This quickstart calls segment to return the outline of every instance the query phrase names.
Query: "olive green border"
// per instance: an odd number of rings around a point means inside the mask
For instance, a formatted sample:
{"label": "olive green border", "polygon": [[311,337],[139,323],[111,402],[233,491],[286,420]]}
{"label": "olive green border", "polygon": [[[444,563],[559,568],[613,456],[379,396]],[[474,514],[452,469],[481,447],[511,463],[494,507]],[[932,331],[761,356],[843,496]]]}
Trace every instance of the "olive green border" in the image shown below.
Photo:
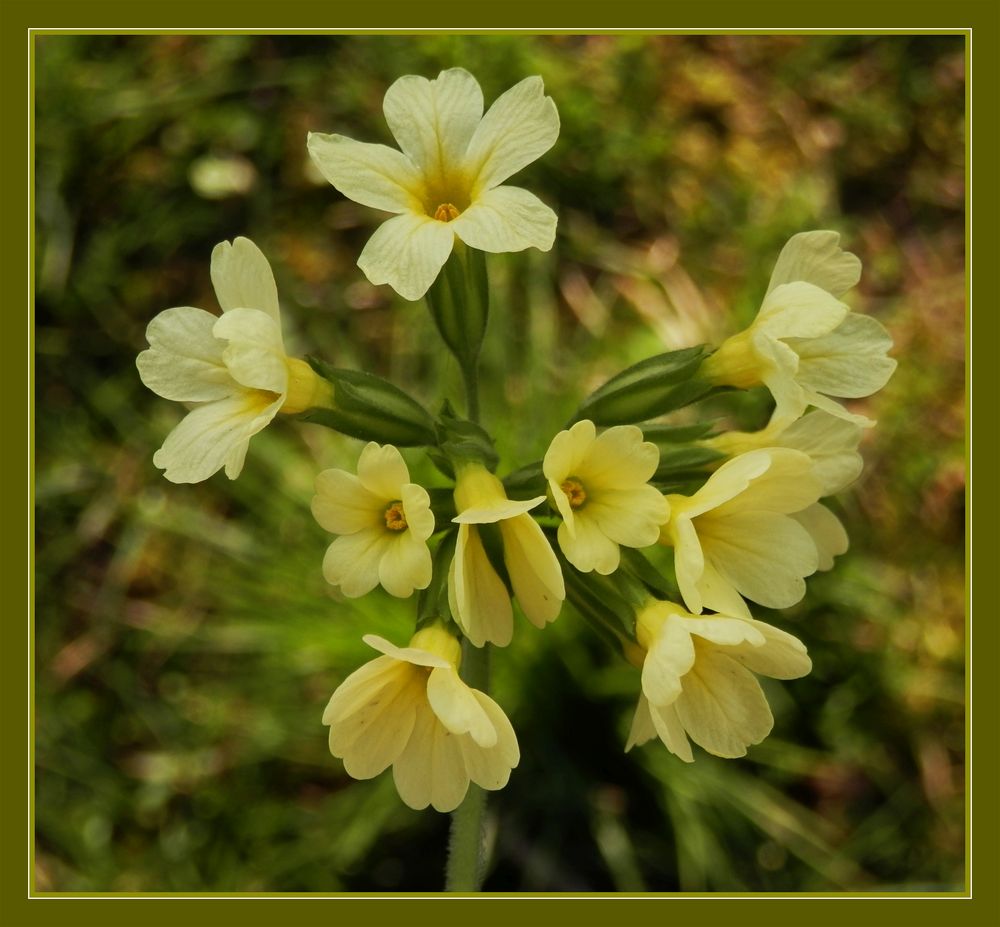
{"label": "olive green border", "polygon": [[[8,410],[2,456],[4,609],[0,615],[0,708],[4,725],[0,762],[0,920],[13,925],[80,924],[204,924],[236,920],[249,925],[290,920],[292,924],[475,923],[484,927],[517,918],[528,922],[572,919],[585,925],[623,916],[632,923],[711,924],[728,922],[838,924],[848,918],[859,924],[904,919],[909,924],[981,925],[1000,921],[997,880],[1000,815],[995,784],[998,689],[997,528],[1000,518],[997,487],[998,309],[997,216],[1000,204],[996,171],[1000,18],[995,0],[952,0],[948,2],[866,0],[807,6],[796,0],[758,0],[754,2],[644,3],[622,0],[609,4],[510,0],[488,6],[442,0],[383,0],[376,4],[346,4],[335,0],[264,2],[94,0],[90,3],[7,0],[0,8],[0,98],[2,105],[3,275],[4,355],[0,370]],[[967,334],[970,355],[969,412],[975,415],[967,496],[970,525],[967,548],[970,577],[969,687],[971,728],[967,734],[974,788],[967,875],[973,897],[954,896],[644,896],[509,896],[502,898],[263,896],[176,898],[48,895],[28,900],[31,844],[29,788],[31,674],[28,660],[32,587],[31,583],[32,307],[29,254],[33,199],[30,185],[29,28],[73,32],[96,28],[111,31],[414,31],[477,30],[701,32],[709,29],[767,33],[777,31],[885,32],[969,32],[970,165],[975,164],[975,198],[968,200],[970,319]]]}

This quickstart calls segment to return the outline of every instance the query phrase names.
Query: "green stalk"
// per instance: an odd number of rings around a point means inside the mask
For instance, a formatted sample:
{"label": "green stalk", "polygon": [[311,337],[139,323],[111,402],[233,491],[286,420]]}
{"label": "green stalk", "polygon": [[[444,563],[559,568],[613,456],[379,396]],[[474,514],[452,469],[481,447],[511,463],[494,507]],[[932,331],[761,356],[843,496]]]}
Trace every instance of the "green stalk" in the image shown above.
{"label": "green stalk", "polygon": [[[474,892],[479,891],[485,868],[485,826],[486,792],[476,784],[470,783],[469,790],[462,804],[453,812],[449,842],[449,847],[445,878],[445,890],[451,892]],[[479,649],[465,639],[462,646],[463,650],[461,673],[463,680],[472,687],[487,692],[489,682],[489,644]]]}

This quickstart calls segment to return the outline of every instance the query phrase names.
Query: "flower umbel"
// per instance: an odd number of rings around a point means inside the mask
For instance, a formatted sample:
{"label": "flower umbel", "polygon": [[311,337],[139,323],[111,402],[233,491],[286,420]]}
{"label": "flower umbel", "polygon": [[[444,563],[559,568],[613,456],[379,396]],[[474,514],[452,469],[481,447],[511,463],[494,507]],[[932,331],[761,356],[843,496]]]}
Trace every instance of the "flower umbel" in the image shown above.
{"label": "flower umbel", "polygon": [[431,805],[442,813],[455,809],[464,799],[470,780],[489,791],[503,788],[520,759],[516,736],[503,710],[489,696],[466,685],[458,675],[461,648],[456,638],[436,625],[417,632],[406,648],[400,648],[377,636],[366,634],[363,641],[383,654],[351,674],[333,694],[323,714],[323,723],[329,726],[329,744],[332,755],[343,758],[347,773],[357,779],[371,779],[392,765],[395,784],[402,800],[417,811]]}
{"label": "flower umbel", "polygon": [[143,384],[166,399],[196,404],[154,455],[153,461],[173,483],[191,483],[205,480],[224,466],[227,477],[234,480],[242,470],[250,438],[265,427],[279,411],[294,414],[329,400],[329,387],[305,362],[285,355],[277,293],[270,265],[255,244],[244,237],[218,244],[212,254],[211,277],[223,314],[221,318],[196,307],[169,308],[154,318],[145,332],[151,348],[138,354],[137,365]]}
{"label": "flower umbel", "polygon": [[545,96],[541,77],[528,77],[501,95],[484,115],[483,92],[474,77],[462,68],[442,71],[434,81],[413,75],[399,78],[385,94],[383,109],[389,127],[402,151],[377,144],[361,143],[340,135],[309,134],[308,148],[313,161],[329,182],[351,200],[398,215],[386,221],[369,240],[357,262],[372,283],[387,283],[406,299],[415,300],[423,297],[450,254],[456,237],[474,249],[497,253],[536,248],[547,252],[555,239],[556,215],[532,193],[502,182],[544,154],[557,141],[560,120],[552,99]]}
{"label": "flower umbel", "polygon": [[371,441],[358,458],[357,476],[336,468],[323,471],[316,478],[316,494],[312,501],[312,514],[323,528],[340,536],[329,547],[323,560],[323,573],[328,582],[339,587],[346,597],[358,597],[364,595],[380,584],[394,596],[409,597],[415,589],[427,588],[432,578],[432,560],[427,541],[434,532],[435,520],[427,491],[409,480],[408,468],[399,451],[391,445],[381,446]]}
{"label": "flower umbel", "polygon": [[659,463],[659,452],[655,445],[644,441],[640,428],[628,425],[612,427],[597,435],[594,423],[584,419],[554,437],[543,461],[543,472],[549,484],[550,495],[564,520],[558,530],[559,544],[568,560],[582,572],[596,571],[606,575],[617,570],[620,559],[620,545],[639,548],[654,544],[669,513],[669,505],[661,494],[648,484]]}
{"label": "flower umbel", "polygon": [[771,608],[791,607],[805,595],[804,577],[812,574],[819,566],[818,547],[809,530],[792,516],[810,508],[820,497],[821,487],[813,472],[813,463],[805,453],[785,448],[770,448],[739,455],[721,466],[693,496],[669,495],[670,518],[661,531],[661,542],[674,546],[675,570],[680,592],[687,607],[696,614],[707,608],[730,615],[750,616],[742,596]]}
{"label": "flower umbel", "polygon": [[716,383],[744,388],[765,384],[777,403],[773,418],[786,424],[800,416],[811,405],[861,425],[874,424],[865,418],[851,413],[831,397],[862,398],[884,387],[897,363],[886,355],[893,343],[882,324],[872,317],[853,313],[838,299],[860,279],[861,264],[856,256],[839,248],[839,235],[831,231],[815,231],[794,235],[782,250],[772,274],[768,290],[756,319],[748,329],[728,339],[702,366],[703,374]]}
{"label": "flower umbel", "polygon": [[527,618],[539,628],[558,617],[565,594],[563,576],[557,559],[541,529],[528,512],[544,500],[544,495],[525,501],[508,500],[501,481],[480,464],[471,462],[460,469],[454,494],[458,515],[454,520],[459,526],[454,557],[449,574],[449,601],[453,616],[471,642],[480,648],[488,641],[503,647],[509,644],[513,633],[513,612],[507,587],[490,562],[478,525],[497,524],[503,545],[503,558],[514,594]]}
{"label": "flower umbel", "polygon": [[773,716],[754,673],[780,679],[791,679],[806,675],[812,667],[804,645],[795,637],[754,618],[717,615],[695,616],[671,602],[656,602],[641,611],[637,619],[637,635],[642,651],[642,689],[625,750],[658,735],[668,749],[687,763],[694,760],[688,737],[711,754],[723,757],[745,756],[748,746],[762,742],[773,726]]}

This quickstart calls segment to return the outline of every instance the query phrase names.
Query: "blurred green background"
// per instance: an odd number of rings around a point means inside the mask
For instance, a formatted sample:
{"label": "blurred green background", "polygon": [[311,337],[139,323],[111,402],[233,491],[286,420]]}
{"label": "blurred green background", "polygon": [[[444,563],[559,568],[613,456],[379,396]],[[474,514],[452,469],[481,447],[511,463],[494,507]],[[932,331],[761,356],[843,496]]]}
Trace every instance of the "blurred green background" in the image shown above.
{"label": "blurred green background", "polygon": [[[602,647],[570,609],[542,633],[521,621],[512,646],[494,657],[494,693],[516,725],[523,758],[508,787],[491,799],[489,891],[956,890],[964,880],[964,68],[963,36],[479,36],[47,36],[36,37],[36,877],[40,891],[268,891],[439,890],[448,817],[404,807],[387,775],[359,784],[328,753],[320,715],[333,688],[372,653],[359,640],[370,631],[403,643],[411,629],[411,605],[378,593],[350,603],[332,593],[319,572],[327,537],[309,515],[312,480],[320,468],[354,466],[360,444],[317,427],[281,420],[254,439],[242,477],[171,486],[150,458],[183,410],[144,389],[134,369],[149,319],[171,305],[217,308],[208,273],[212,246],[240,234],[254,238],[275,265],[289,349],[386,375],[433,405],[458,383],[420,304],[368,284],[354,261],[381,215],[346,200],[312,171],[304,143],[310,129],[391,144],[380,101],[395,77],[462,65],[479,77],[488,102],[525,75],[541,74],[562,118],[558,145],[512,181],[538,192],[561,216],[553,252],[490,257],[495,304],[486,357],[485,416],[505,454],[501,472],[538,458],[582,394],[630,360],[730,334],[753,318],[779,247],[795,231],[835,227],[866,265],[862,284],[848,299],[891,329],[901,367],[885,391],[860,406],[880,422],[865,438],[866,473],[838,502],[853,548],[794,610],[762,616],[802,637],[816,662],[809,678],[766,687],[777,720],[773,734],[740,762],[702,754],[688,767],[654,742],[627,755],[621,752],[639,684],[634,671]],[[737,413],[745,423],[766,414],[763,397],[748,396]],[[445,484],[413,453],[411,469],[425,483]]]}

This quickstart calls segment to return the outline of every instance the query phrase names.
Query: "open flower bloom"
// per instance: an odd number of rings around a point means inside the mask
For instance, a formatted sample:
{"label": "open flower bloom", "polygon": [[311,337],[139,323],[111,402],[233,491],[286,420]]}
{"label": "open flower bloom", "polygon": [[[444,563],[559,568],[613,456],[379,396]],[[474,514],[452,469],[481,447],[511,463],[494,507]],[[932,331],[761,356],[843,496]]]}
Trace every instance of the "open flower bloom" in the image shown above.
{"label": "open flower bloom", "polygon": [[418,811],[430,805],[442,813],[455,809],[465,797],[470,780],[487,790],[502,789],[520,758],[516,736],[502,709],[487,695],[468,686],[459,678],[460,642],[440,627],[434,626],[417,631],[406,648],[400,648],[377,636],[365,635],[364,642],[383,654],[356,670],[336,689],[324,712],[322,722],[330,727],[329,746],[332,754],[343,759],[346,772],[356,779],[371,779],[392,765],[395,784],[404,803]]}
{"label": "open flower bloom", "polygon": [[432,577],[432,560],[427,541],[434,532],[435,520],[427,491],[409,480],[408,467],[396,447],[370,442],[359,457],[357,476],[337,468],[323,471],[316,478],[316,494],[312,501],[313,516],[325,530],[340,535],[329,547],[323,560],[323,573],[328,582],[339,587],[347,597],[363,596],[380,584],[394,596],[409,597],[415,589],[426,589]]}
{"label": "open flower bloom", "polygon": [[502,646],[509,644],[513,634],[513,613],[508,589],[489,559],[478,525],[497,524],[502,541],[504,562],[514,594],[526,617],[539,628],[558,617],[566,593],[559,563],[541,528],[527,513],[545,499],[544,495],[525,501],[508,500],[501,481],[480,464],[472,463],[459,470],[454,496],[459,514],[454,520],[459,526],[454,557],[449,572],[449,602],[453,616],[471,642],[478,647],[490,642]]}
{"label": "open flower bloom", "polygon": [[858,398],[870,395],[886,384],[897,363],[886,355],[893,342],[883,326],[874,318],[853,313],[838,299],[860,279],[861,265],[857,257],[839,248],[839,234],[829,231],[815,231],[794,235],[783,249],[772,274],[767,293],[756,319],[748,329],[726,340],[701,368],[705,376],[716,383],[744,388],[765,384],[776,400],[775,419],[787,422],[799,417],[809,405],[862,425],[874,424],[868,419],[851,413],[831,397]]}
{"label": "open flower bloom", "polygon": [[456,237],[472,248],[493,253],[518,251],[533,247],[546,251],[553,245],[556,215],[529,191],[502,183],[546,152],[557,141],[560,120],[552,99],[545,96],[541,77],[527,77],[499,97],[484,116],[483,92],[474,77],[462,68],[442,71],[434,81],[413,75],[400,78],[388,89],[382,105],[386,121],[402,151],[382,145],[361,143],[343,136],[309,133],[307,150],[324,177],[345,196],[370,207],[397,214],[375,231],[357,262],[372,284],[388,283],[403,297],[415,301],[425,294],[450,254]]}
{"label": "open flower bloom", "polygon": [[750,617],[742,596],[767,607],[782,608],[796,604],[805,594],[804,578],[817,570],[820,561],[816,543],[809,529],[794,516],[815,505],[822,490],[808,455],[786,448],[769,448],[740,455],[722,465],[693,496],[669,495],[670,518],[661,531],[661,542],[674,546],[675,571],[680,592],[687,607],[696,615],[706,607],[725,614]]}
{"label": "open flower bloom", "polygon": [[568,560],[581,572],[594,571],[606,575],[617,570],[620,559],[620,545],[636,548],[649,546],[658,540],[661,526],[669,516],[669,507],[663,496],[648,483],[659,464],[659,451],[654,444],[644,441],[641,429],[631,425],[611,427],[598,435],[593,421],[583,420],[555,436],[543,460],[543,472],[548,481],[550,494],[563,519],[558,531],[558,542]]}
{"label": "open flower bloom", "polygon": [[762,742],[773,726],[773,716],[754,673],[778,679],[791,679],[806,675],[812,667],[805,647],[798,639],[770,625],[750,618],[719,615],[694,616],[674,603],[656,602],[640,612],[637,621],[637,635],[641,649],[642,689],[625,750],[658,736],[669,750],[686,762],[694,761],[688,737],[713,755],[732,758],[745,755],[748,746]]}
{"label": "open flower bloom", "polygon": [[237,237],[233,243],[221,242],[212,252],[211,277],[223,313],[221,318],[199,308],[181,307],[164,310],[151,321],[146,333],[150,348],[138,355],[137,366],[143,384],[165,399],[196,404],[154,455],[153,462],[172,483],[202,482],[224,466],[227,477],[234,480],[242,470],[250,438],[264,428],[280,410],[293,415],[328,401],[329,387],[305,362],[285,355],[275,282],[268,261],[252,241]]}

